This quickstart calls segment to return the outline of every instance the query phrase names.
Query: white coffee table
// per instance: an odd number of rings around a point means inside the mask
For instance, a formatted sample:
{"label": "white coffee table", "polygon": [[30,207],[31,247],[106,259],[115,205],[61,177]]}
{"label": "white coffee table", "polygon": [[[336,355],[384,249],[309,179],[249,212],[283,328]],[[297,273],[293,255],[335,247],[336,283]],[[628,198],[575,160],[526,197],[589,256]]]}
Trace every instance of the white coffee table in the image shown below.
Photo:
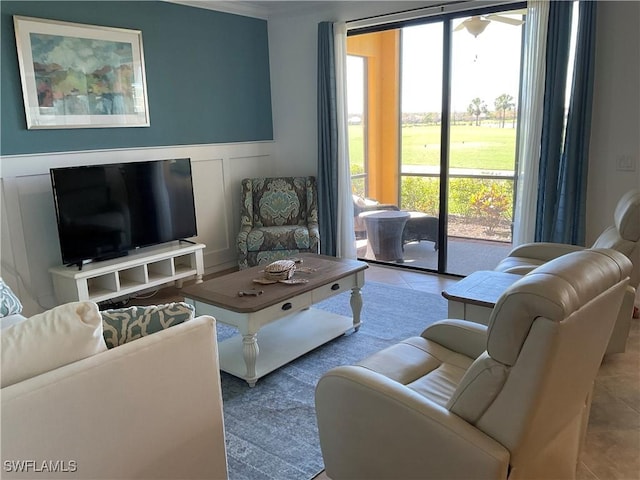
{"label": "white coffee table", "polygon": [[[267,285],[255,284],[252,279],[263,277],[262,266],[250,268],[184,288],[185,301],[195,306],[198,315],[212,315],[217,321],[236,327],[240,333],[219,343],[220,366],[221,370],[243,379],[253,388],[258,379],[315,348],[341,335],[358,330],[361,324],[360,317],[362,302],[360,291],[365,282],[364,271],[369,266],[363,262],[313,254],[302,254],[300,266],[313,271],[309,273],[298,273],[293,277],[308,279],[308,283],[292,285],[279,283]],[[310,308],[315,303],[351,289],[350,305],[353,317],[348,317]],[[238,296],[238,291],[263,290],[260,296]]]}

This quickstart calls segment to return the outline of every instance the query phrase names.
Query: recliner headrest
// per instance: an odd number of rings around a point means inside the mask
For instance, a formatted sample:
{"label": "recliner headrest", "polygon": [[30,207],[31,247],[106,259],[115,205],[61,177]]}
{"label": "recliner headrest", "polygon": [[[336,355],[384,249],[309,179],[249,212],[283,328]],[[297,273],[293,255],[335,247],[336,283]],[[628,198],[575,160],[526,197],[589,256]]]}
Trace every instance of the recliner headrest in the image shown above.
{"label": "recliner headrest", "polygon": [[629,259],[619,252],[609,249],[589,249],[582,251],[569,253],[548,262],[536,268],[515,283],[502,294],[491,314],[488,331],[487,350],[492,358],[507,365],[514,365],[535,318],[542,317],[559,322],[602,293],[625,278],[630,276],[632,265]]}
{"label": "recliner headrest", "polygon": [[614,217],[615,225],[623,239],[633,242],[640,242],[640,190],[633,189],[623,195],[619,201],[614,212]]}

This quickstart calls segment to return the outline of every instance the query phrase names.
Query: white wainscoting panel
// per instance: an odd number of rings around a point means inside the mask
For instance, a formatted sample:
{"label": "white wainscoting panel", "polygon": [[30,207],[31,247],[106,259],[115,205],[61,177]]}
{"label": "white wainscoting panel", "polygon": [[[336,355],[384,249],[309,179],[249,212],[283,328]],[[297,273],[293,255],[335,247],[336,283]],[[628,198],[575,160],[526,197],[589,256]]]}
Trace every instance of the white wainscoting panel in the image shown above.
{"label": "white wainscoting panel", "polygon": [[243,177],[266,176],[274,172],[274,142],[241,143],[196,145],[18,155],[0,157],[0,168],[2,208],[1,237],[2,247],[1,268],[2,276],[21,298],[27,316],[57,305],[48,268],[62,264],[61,260],[49,170],[50,168],[59,167],[191,157],[198,228],[198,235],[193,240],[206,245],[204,253],[205,274],[233,267],[237,260],[235,238],[239,227],[240,183]]}
{"label": "white wainscoting panel", "polygon": [[193,162],[192,167],[198,234],[195,240],[199,243],[207,245],[204,255],[206,265],[216,265],[223,264],[231,260],[230,255],[231,251],[234,246],[231,242],[236,230],[228,221],[226,190],[224,180],[223,159],[212,159]]}

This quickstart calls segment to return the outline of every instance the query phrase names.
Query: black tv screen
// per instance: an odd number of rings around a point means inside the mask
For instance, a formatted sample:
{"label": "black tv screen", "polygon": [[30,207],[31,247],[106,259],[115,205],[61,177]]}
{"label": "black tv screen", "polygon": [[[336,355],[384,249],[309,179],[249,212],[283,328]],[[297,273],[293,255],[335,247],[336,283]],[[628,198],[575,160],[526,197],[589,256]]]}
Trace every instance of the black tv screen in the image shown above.
{"label": "black tv screen", "polygon": [[80,264],[86,260],[98,260],[125,255],[132,249],[188,238],[197,235],[197,231],[190,159],[178,159],[57,168],[50,169],[62,259],[65,264]]}

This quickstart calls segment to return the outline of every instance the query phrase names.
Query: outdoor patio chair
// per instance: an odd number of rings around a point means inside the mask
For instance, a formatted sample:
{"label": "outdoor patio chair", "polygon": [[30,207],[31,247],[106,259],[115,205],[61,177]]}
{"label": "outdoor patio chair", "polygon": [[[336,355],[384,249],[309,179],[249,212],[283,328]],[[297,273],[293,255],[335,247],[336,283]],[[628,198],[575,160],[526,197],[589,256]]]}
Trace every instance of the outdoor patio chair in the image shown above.
{"label": "outdoor patio chair", "polygon": [[430,241],[434,243],[434,250],[438,250],[438,237],[439,221],[438,217],[431,216],[425,213],[410,211],[410,216],[405,225],[402,238],[403,250],[405,244],[416,241]]}
{"label": "outdoor patio chair", "polygon": [[373,199],[367,198],[354,194],[353,196],[354,222],[354,229],[357,239],[362,239],[366,238],[366,229],[364,220],[359,215],[364,212],[380,210],[399,210],[398,206],[391,204],[383,204]]}

